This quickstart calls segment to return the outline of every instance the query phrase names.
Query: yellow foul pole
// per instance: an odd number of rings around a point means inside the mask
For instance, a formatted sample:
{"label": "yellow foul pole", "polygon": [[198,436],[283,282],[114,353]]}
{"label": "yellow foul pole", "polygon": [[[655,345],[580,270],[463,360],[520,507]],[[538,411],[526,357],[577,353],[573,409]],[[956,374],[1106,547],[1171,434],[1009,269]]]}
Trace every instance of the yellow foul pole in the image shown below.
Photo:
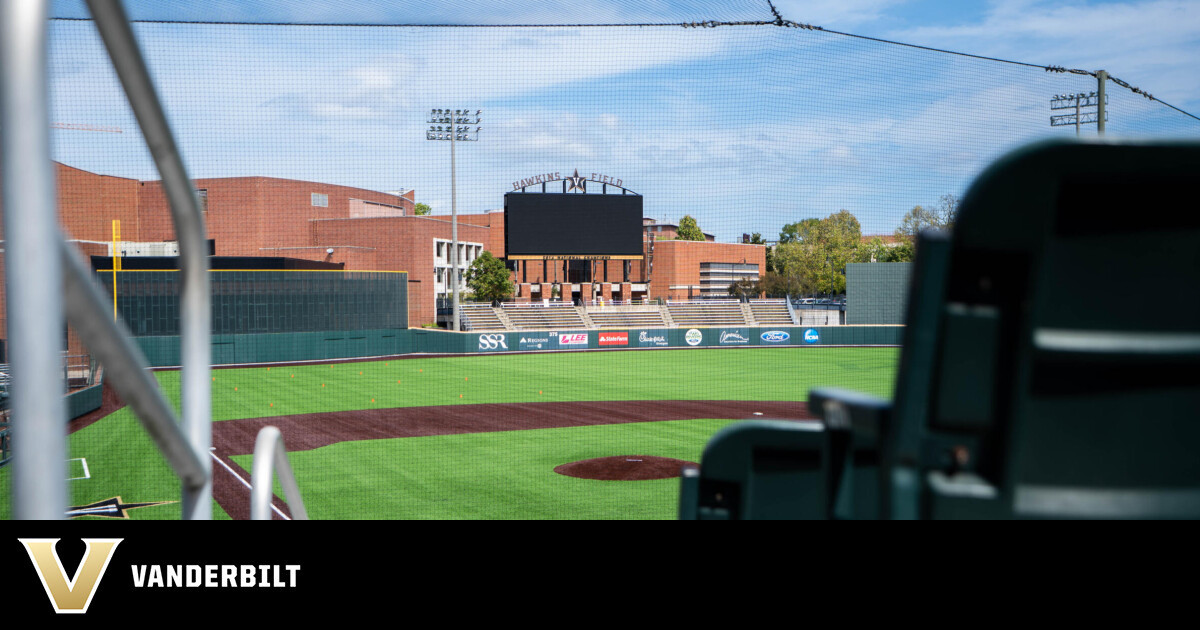
{"label": "yellow foul pole", "polygon": [[121,268],[121,260],[118,246],[120,238],[120,220],[112,220],[112,275],[113,307],[114,321],[118,320],[117,301],[117,273]]}

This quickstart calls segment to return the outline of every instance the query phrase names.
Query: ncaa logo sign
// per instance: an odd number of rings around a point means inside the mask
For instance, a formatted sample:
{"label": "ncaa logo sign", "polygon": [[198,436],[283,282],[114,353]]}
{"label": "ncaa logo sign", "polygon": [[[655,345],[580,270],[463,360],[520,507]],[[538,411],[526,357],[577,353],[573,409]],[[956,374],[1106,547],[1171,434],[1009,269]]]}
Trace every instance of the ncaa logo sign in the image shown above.
{"label": "ncaa logo sign", "polygon": [[505,334],[480,334],[478,341],[478,349],[483,351],[508,350]]}
{"label": "ncaa logo sign", "polygon": [[815,343],[819,341],[819,333],[814,329],[807,329],[804,333],[803,338],[805,342],[810,344]]}

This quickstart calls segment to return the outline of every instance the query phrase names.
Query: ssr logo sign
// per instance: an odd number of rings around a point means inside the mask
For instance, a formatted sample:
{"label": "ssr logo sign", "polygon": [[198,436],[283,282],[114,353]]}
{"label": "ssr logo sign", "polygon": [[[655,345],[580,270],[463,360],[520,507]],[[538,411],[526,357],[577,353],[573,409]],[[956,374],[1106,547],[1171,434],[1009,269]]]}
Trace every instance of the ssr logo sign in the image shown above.
{"label": "ssr logo sign", "polygon": [[480,334],[478,341],[478,349],[481,351],[487,351],[508,350],[507,342],[505,334]]}
{"label": "ssr logo sign", "polygon": [[703,338],[702,332],[697,329],[689,329],[685,335],[685,340],[688,345],[693,346],[699,345]]}
{"label": "ssr logo sign", "polygon": [[807,329],[804,333],[803,338],[804,342],[810,344],[817,343],[819,340],[819,334],[817,330],[813,329]]}
{"label": "ssr logo sign", "polygon": [[572,346],[587,345],[587,333],[566,333],[559,335],[559,346]]}
{"label": "ssr logo sign", "polygon": [[601,332],[599,335],[599,345],[604,346],[624,346],[628,345],[628,332],[607,333]]}
{"label": "ssr logo sign", "polygon": [[75,572],[74,577],[69,579],[55,548],[59,539],[29,539],[17,539],[24,545],[56,614],[83,614],[87,612],[98,584],[106,571],[116,547],[124,539],[83,539],[87,549]]}
{"label": "ssr logo sign", "polygon": [[787,343],[790,338],[790,334],[785,331],[765,331],[760,336],[761,340],[766,343],[777,344]]}

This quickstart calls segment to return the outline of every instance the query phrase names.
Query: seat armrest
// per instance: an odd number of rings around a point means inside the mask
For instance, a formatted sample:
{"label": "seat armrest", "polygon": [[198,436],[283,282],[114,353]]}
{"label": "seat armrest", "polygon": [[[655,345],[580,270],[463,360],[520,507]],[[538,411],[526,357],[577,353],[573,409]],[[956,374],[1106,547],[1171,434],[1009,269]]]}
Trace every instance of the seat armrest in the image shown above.
{"label": "seat armrest", "polygon": [[854,391],[837,388],[816,388],[809,391],[808,402],[809,411],[822,419],[829,430],[838,430],[853,431],[856,438],[868,443],[876,443],[883,432],[892,407],[891,401]]}

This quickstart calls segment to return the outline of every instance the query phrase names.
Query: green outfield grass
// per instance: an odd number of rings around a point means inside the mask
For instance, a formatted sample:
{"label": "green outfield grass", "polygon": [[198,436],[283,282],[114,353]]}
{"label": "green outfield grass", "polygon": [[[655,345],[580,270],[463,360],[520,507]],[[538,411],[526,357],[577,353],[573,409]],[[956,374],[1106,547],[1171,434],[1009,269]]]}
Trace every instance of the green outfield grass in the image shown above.
{"label": "green outfield grass", "polygon": [[[213,419],[218,420],[377,408],[488,403],[627,400],[803,400],[812,386],[836,385],[879,395],[890,395],[898,352],[895,348],[745,348],[561,353],[449,357],[283,367],[213,370]],[[179,371],[157,373],[167,395],[178,405]]]}
{"label": "green outfield grass", "polygon": [[[696,349],[427,358],[351,363],[223,369],[213,371],[213,415],[215,420],[375,408],[508,402],[611,400],[804,400],[810,387],[837,386],[890,397],[899,350],[894,348],[764,348],[700,350]],[[558,464],[611,455],[652,455],[696,461],[709,436],[730,420],[714,419],[517,431],[350,442],[290,454],[310,515],[315,518],[672,518],[676,510],[678,479],[625,482],[573,479],[552,472]],[[120,495],[124,502],[179,501],[179,485],[129,410],[122,410],[70,436],[71,458],[86,458],[90,478],[70,481],[72,503],[78,506]],[[178,503],[131,510],[131,519],[179,518]],[[179,372],[158,372],[164,393],[177,405]],[[0,518],[10,517],[10,492],[0,495]],[[252,457],[234,457],[248,471]],[[0,474],[6,490],[10,472],[7,466]],[[229,518],[215,505],[215,518]]]}

